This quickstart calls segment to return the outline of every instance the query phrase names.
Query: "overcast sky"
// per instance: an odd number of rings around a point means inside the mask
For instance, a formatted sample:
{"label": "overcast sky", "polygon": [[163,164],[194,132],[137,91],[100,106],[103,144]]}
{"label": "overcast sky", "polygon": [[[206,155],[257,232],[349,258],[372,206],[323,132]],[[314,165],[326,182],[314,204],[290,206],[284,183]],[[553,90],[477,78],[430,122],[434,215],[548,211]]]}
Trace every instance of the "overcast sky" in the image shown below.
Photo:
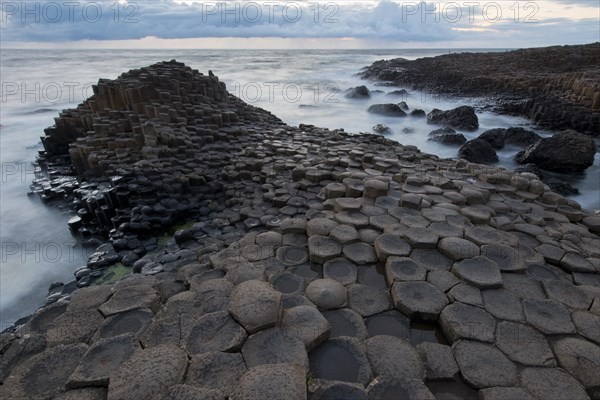
{"label": "overcast sky", "polygon": [[458,1],[442,0],[427,2],[379,0],[351,1],[285,1],[281,0],[263,1],[138,0],[129,2],[114,0],[81,1],[75,0],[1,0],[0,43],[2,47],[112,48],[424,48],[488,48],[535,47],[559,44],[579,44],[600,41],[600,0],[518,1]]}

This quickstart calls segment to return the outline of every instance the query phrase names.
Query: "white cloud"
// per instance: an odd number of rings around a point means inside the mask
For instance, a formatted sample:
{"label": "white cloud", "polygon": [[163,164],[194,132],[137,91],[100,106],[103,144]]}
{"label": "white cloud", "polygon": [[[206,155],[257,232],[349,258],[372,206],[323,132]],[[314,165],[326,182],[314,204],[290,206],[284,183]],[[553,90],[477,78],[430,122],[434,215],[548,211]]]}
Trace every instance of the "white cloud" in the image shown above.
{"label": "white cloud", "polygon": [[[192,0],[186,2],[171,0],[141,0],[119,3],[115,0],[75,2],[22,0],[13,2],[2,1],[2,23],[0,28],[1,42],[57,42],[91,40],[109,41],[142,39],[150,36],[165,39],[208,38],[297,38],[326,39],[353,38],[358,40],[433,43],[499,39],[508,46],[508,40],[519,41],[522,36],[534,37],[554,43],[575,42],[588,42],[600,40],[597,19],[595,26],[587,20],[577,21],[577,28],[573,34],[573,20],[566,18],[552,18],[556,22],[549,28],[542,17],[539,23],[523,23],[524,9],[516,20],[514,10],[509,9],[513,2],[481,2],[474,8],[469,1],[449,1],[419,2],[385,0],[375,1],[338,1],[324,2],[272,0],[211,2]],[[578,2],[570,1],[568,7],[575,7]],[[511,36],[498,36],[510,32]]]}

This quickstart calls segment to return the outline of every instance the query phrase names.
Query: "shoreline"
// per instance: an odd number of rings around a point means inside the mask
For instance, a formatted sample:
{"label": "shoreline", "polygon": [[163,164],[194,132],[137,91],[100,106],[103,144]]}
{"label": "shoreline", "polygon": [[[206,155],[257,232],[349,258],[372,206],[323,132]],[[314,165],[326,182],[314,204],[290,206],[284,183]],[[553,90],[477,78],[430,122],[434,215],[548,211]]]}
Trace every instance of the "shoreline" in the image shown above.
{"label": "shoreline", "polygon": [[[442,159],[377,135],[355,135],[304,125],[289,127],[264,110],[249,106],[228,94],[216,77],[202,75],[177,62],[166,62],[126,73],[115,81],[101,80],[93,98],[78,108],[61,114],[57,129],[49,131],[44,143],[49,153],[69,153],[80,173],[123,176],[100,196],[86,197],[85,206],[98,225],[113,223],[109,244],[101,247],[79,280],[126,258],[133,275],[112,284],[78,289],[72,294],[55,294],[54,303],[39,310],[18,332],[2,334],[3,382],[9,392],[41,396],[40,390],[63,395],[119,395],[132,388],[126,377],[146,384],[157,378],[150,369],[164,363],[165,385],[155,389],[165,396],[171,390],[218,395],[250,395],[262,382],[277,393],[283,382],[294,382],[294,398],[349,388],[347,384],[336,390],[323,376],[308,379],[309,364],[329,361],[310,352],[324,342],[337,348],[360,348],[355,339],[331,339],[336,309],[365,319],[394,311],[408,319],[437,321],[444,336],[457,345],[434,349],[453,359],[470,386],[484,389],[494,374],[485,372],[485,384],[460,360],[470,351],[502,358],[502,366],[513,376],[513,362],[487,348],[460,349],[459,343],[469,346],[469,339],[489,341],[489,337],[473,337],[453,327],[467,323],[457,309],[465,305],[482,310],[494,321],[505,319],[476,299],[502,285],[526,305],[530,294],[515,289],[526,276],[549,293],[549,298],[577,310],[546,278],[572,276],[569,288],[582,296],[587,318],[599,315],[600,297],[597,292],[600,255],[594,249],[600,228],[600,217],[580,210],[577,203],[552,192],[533,175],[457,160]],[[434,350],[409,346],[405,349],[415,370],[403,371],[417,382],[408,390],[429,393],[423,365],[435,362]],[[58,351],[64,353],[56,362],[66,367],[50,372],[61,384],[45,388],[26,386],[35,369],[52,362]],[[196,210],[196,223],[181,228],[163,243],[148,237],[177,222],[177,214]],[[191,332],[200,332],[212,323],[210,318],[222,320],[224,341],[196,342]],[[583,393],[596,390],[594,384],[561,371],[565,393]],[[490,257],[491,279],[461,266],[477,252]],[[442,300],[442,307],[410,302],[397,288],[412,281],[408,288]],[[127,356],[109,372],[96,364],[91,354],[108,354],[123,348]],[[217,374],[210,383],[199,372],[205,363],[234,365],[237,376]],[[374,335],[365,342],[369,356],[399,343],[386,335]],[[383,390],[394,381],[373,380],[370,371],[354,389],[360,392]],[[281,343],[282,334],[293,335],[291,353],[275,346],[270,354],[256,342]],[[396,365],[365,365],[364,349],[352,354],[362,371],[395,369]],[[588,343],[589,331],[560,321],[574,341]],[[118,330],[120,317],[139,322],[137,330]],[[177,341],[169,333],[174,319],[181,321],[190,317],[189,324],[179,323]],[[536,382],[521,373],[524,390],[536,391]],[[252,305],[252,297],[269,300],[263,309]],[[407,270],[387,260],[404,256]],[[282,365],[273,367],[268,357],[285,357]],[[543,331],[547,326],[528,317],[526,322]],[[202,299],[210,293],[217,293],[209,305]],[[132,397],[149,395],[142,387]],[[273,376],[273,368],[284,370],[283,376]],[[465,385],[460,380],[447,385]],[[139,369],[139,377],[128,376]]]}

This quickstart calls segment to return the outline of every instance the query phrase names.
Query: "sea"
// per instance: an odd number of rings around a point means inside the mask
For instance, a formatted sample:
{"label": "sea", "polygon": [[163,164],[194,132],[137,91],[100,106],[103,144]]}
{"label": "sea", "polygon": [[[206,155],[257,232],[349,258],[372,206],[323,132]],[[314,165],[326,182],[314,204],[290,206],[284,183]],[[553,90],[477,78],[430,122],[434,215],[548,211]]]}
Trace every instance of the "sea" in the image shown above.
{"label": "sea", "polygon": [[[486,99],[466,98],[452,98],[411,90],[402,98],[387,96],[389,92],[403,88],[376,85],[357,76],[362,68],[378,60],[400,57],[412,59],[466,51],[459,49],[333,50],[69,50],[51,49],[26,50],[0,49],[0,156],[2,171],[0,190],[0,329],[5,329],[22,317],[32,313],[43,304],[50,284],[57,281],[66,283],[73,280],[73,271],[84,264],[94,248],[86,247],[70,234],[67,224],[70,213],[45,204],[36,196],[28,195],[30,185],[36,174],[33,163],[42,147],[40,139],[45,128],[52,125],[61,110],[74,107],[93,93],[92,85],[100,78],[114,79],[124,72],[160,61],[176,59],[205,74],[210,70],[225,83],[229,91],[251,104],[268,110],[290,125],[308,124],[355,133],[370,132],[375,124],[386,124],[393,130],[389,137],[405,145],[415,145],[425,152],[444,157],[456,157],[458,148],[427,141],[427,134],[434,128],[422,118],[397,118],[379,116],[365,112],[370,104],[405,101],[411,109],[419,108],[427,112],[435,108],[445,110],[464,105],[482,106]],[[594,165],[578,176],[560,176],[579,190],[581,194],[571,197],[587,209],[600,209],[600,156],[597,152]],[[483,108],[478,113],[480,128],[475,132],[462,132],[469,140],[491,128],[524,127],[535,131],[542,136],[551,136],[553,132],[539,129],[524,118],[496,114]],[[365,84],[373,93],[369,100],[352,100],[344,96],[346,89]],[[506,148],[498,152],[500,166],[515,167],[514,157],[518,148]],[[502,51],[506,50],[469,49],[468,51]]]}

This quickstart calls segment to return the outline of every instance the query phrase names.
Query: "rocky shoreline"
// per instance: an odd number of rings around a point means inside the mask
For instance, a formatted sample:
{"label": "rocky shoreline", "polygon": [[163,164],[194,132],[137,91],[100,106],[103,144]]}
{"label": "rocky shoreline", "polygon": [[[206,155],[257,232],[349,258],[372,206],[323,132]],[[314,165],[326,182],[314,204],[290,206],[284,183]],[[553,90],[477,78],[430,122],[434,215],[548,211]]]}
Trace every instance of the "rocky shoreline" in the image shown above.
{"label": "rocky shoreline", "polygon": [[[57,286],[45,306],[13,330],[2,333],[0,344],[0,382],[6,399],[384,399],[449,399],[448,392],[463,399],[600,399],[600,216],[553,192],[534,175],[453,159],[442,159],[376,135],[356,135],[304,125],[289,127],[266,111],[248,105],[228,93],[220,81],[173,61],[127,72],[114,81],[100,80],[93,96],[76,109],[63,111],[43,141],[49,163],[68,154],[82,180],[63,179],[55,173],[42,192],[55,197],[70,196],[79,215],[70,223],[75,232],[108,232],[109,241],[90,257],[87,267],[76,272],[79,288]],[[182,221],[174,235],[159,236]],[[117,270],[124,278],[101,280]]]}
{"label": "rocky shoreline", "polygon": [[487,53],[459,53],[418,59],[413,61],[402,59],[382,60],[374,63],[361,72],[362,77],[398,86],[453,95],[486,97],[488,103],[495,99],[497,111],[513,114],[524,115],[542,127],[552,130],[570,129],[597,137],[600,133],[600,42],[586,45],[560,46]]}

